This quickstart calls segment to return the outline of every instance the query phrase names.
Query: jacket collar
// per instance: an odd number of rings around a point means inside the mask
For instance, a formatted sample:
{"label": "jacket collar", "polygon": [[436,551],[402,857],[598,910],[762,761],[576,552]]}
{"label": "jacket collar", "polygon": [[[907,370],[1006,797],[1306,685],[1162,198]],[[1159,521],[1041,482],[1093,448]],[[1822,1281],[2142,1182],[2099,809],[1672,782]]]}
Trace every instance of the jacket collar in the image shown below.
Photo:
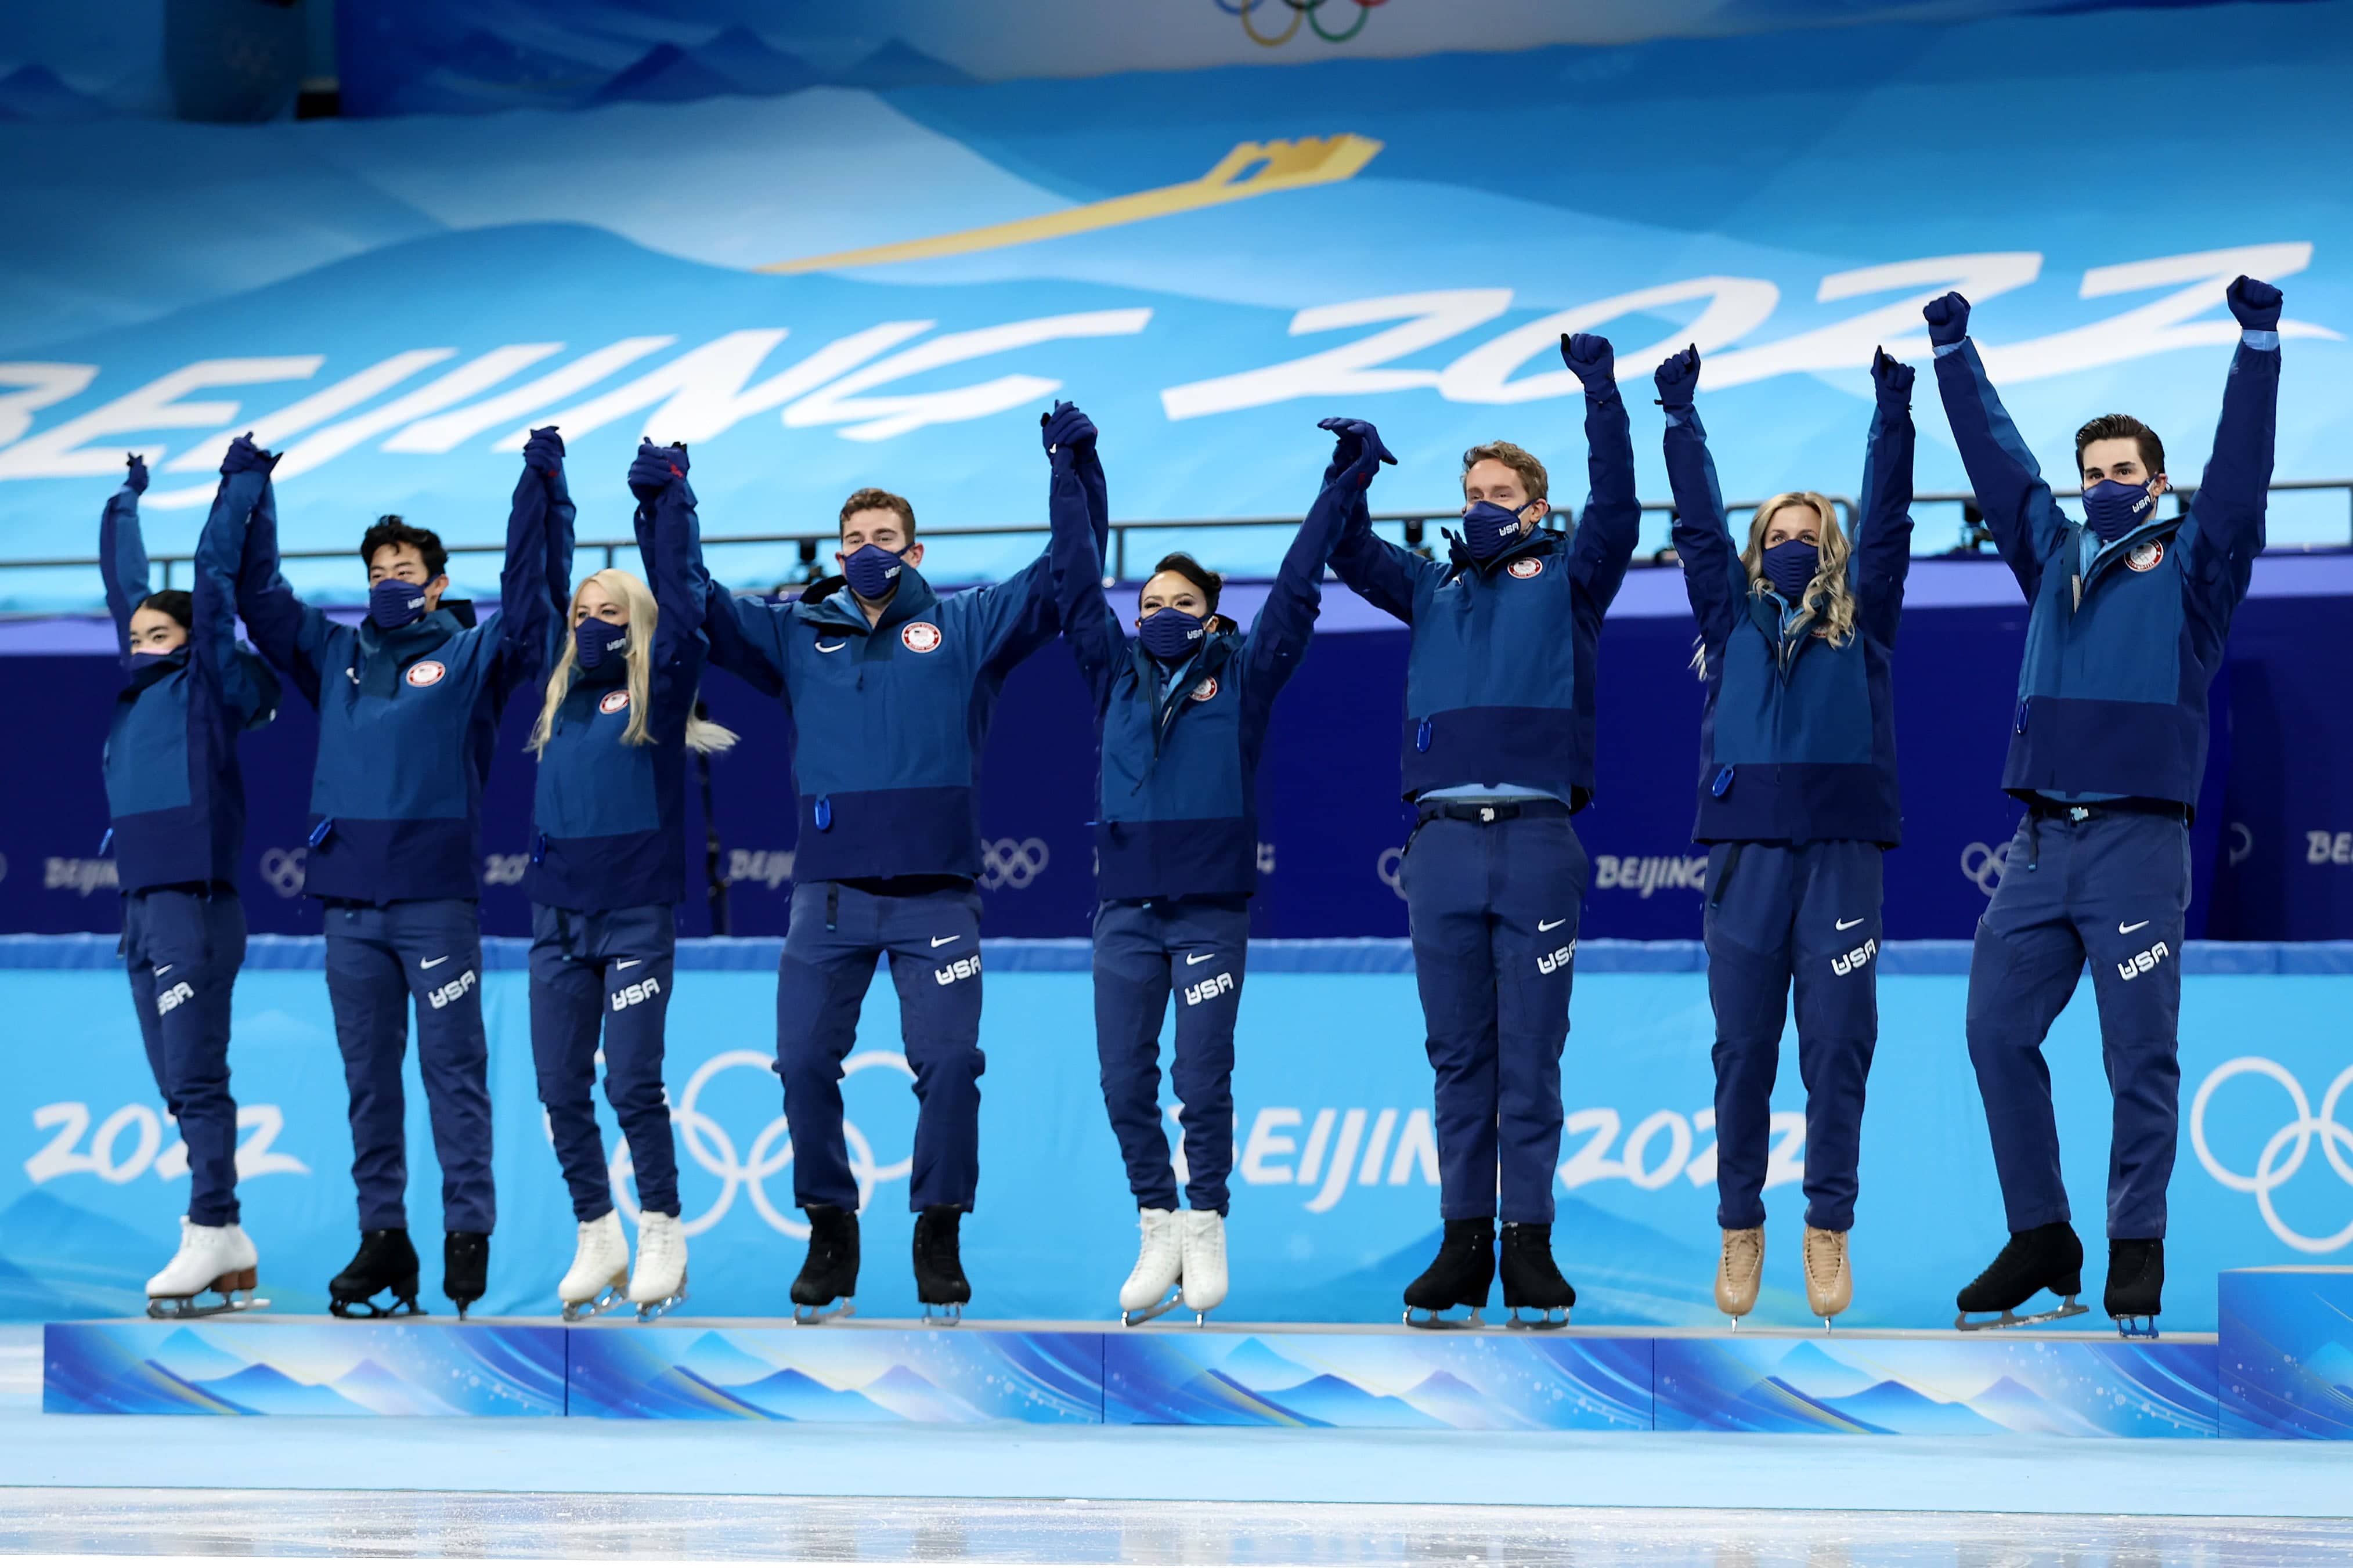
{"label": "jacket collar", "polygon": [[386,698],[396,694],[401,670],[454,638],[461,629],[458,616],[446,608],[439,608],[404,626],[387,631],[370,620],[363,620],[358,628],[357,676],[364,694]]}
{"label": "jacket collar", "polygon": [[189,665],[190,650],[185,646],[170,654],[156,658],[130,658],[126,673],[127,679],[121,693],[122,697],[134,699],[150,688],[185,669]]}
{"label": "jacket collar", "polygon": [[814,605],[805,598],[794,606],[796,615],[807,623],[829,629],[841,629],[863,636],[892,628],[932,610],[940,600],[926,580],[911,565],[901,571],[896,590],[884,607],[879,619],[870,626],[864,609],[846,584]]}
{"label": "jacket collar", "polygon": [[[2094,556],[2089,571],[2083,574],[2084,585],[2086,589],[2116,562],[2143,542],[2178,531],[2185,520],[2182,516],[2160,518],[2152,517],[2114,542],[2101,545]],[[2077,523],[2070,532],[2069,542],[2076,562],[2080,563],[2082,540],[2089,524]]]}
{"label": "jacket collar", "polygon": [[[1169,672],[1166,686],[1158,698],[1155,717],[1155,748],[1187,704],[1187,700],[1201,682],[1218,676],[1230,661],[1243,640],[1238,631],[1222,631],[1210,635],[1189,660]],[[1132,639],[1132,656],[1142,691],[1152,693],[1160,677],[1157,662],[1143,647],[1140,641]]]}
{"label": "jacket collar", "polygon": [[1469,574],[1489,576],[1522,556],[1550,552],[1558,547],[1559,538],[1539,524],[1524,536],[1521,542],[1483,563],[1472,556],[1459,536],[1448,530],[1445,534],[1450,545],[1449,580]]}

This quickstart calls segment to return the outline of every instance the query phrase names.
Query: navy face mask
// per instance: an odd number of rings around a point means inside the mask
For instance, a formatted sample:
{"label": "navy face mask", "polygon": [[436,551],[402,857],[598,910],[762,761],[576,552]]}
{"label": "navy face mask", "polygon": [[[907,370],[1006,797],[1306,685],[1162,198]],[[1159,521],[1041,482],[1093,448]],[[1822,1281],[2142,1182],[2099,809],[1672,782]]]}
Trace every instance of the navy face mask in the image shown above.
{"label": "navy face mask", "polygon": [[417,621],[425,614],[426,590],[423,586],[387,576],[371,586],[369,597],[369,619],[385,630],[396,629]]}
{"label": "navy face mask", "polygon": [[883,599],[893,592],[904,563],[899,554],[870,542],[846,557],[843,562],[844,574],[855,595],[870,602]]}
{"label": "navy face mask", "polygon": [[591,616],[579,624],[575,630],[575,641],[580,666],[586,670],[595,670],[601,666],[608,655],[626,651],[628,627]]}
{"label": "navy face mask", "polygon": [[1480,501],[1472,504],[1462,515],[1466,546],[1474,558],[1482,562],[1492,560],[1525,539],[1519,514],[1490,502]]}
{"label": "navy face mask", "polygon": [[1172,666],[1188,658],[1200,647],[1206,626],[1203,619],[1178,609],[1163,607],[1144,617],[1137,638],[1151,656]]}
{"label": "navy face mask", "polygon": [[2156,499],[2145,486],[2135,486],[2111,479],[2085,488],[2083,497],[2088,525],[2104,542],[2111,543],[2142,524],[2152,513]]}
{"label": "navy face mask", "polygon": [[1768,548],[1762,552],[1761,564],[1764,575],[1788,605],[1797,606],[1820,570],[1820,556],[1817,545],[1794,539]]}

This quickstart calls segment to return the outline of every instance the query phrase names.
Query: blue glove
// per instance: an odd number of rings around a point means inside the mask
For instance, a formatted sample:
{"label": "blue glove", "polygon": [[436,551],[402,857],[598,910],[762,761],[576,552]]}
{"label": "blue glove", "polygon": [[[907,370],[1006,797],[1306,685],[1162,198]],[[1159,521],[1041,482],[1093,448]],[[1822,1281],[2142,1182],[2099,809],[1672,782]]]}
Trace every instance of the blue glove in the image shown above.
{"label": "blue glove", "polygon": [[1394,466],[1398,460],[1382,441],[1375,426],[1369,422],[1347,417],[1330,417],[1318,422],[1317,427],[1335,434],[1335,446],[1331,466],[1335,469],[1343,469],[1356,466],[1367,455],[1375,457],[1379,463]]}
{"label": "blue glove", "polygon": [[1958,292],[1949,292],[1928,302],[1923,309],[1924,317],[1928,324],[1932,344],[1940,347],[1957,344],[1967,336],[1970,303]]}
{"label": "blue glove", "polygon": [[1599,335],[1578,333],[1563,335],[1560,341],[1564,363],[1577,375],[1588,394],[1604,391],[1615,386],[1614,351],[1609,340]]}
{"label": "blue glove", "polygon": [[552,479],[559,477],[565,450],[556,426],[551,426],[532,430],[522,451],[527,467]]}
{"label": "blue glove", "polygon": [[651,504],[672,482],[683,479],[689,467],[687,449],[684,444],[659,446],[647,440],[642,440],[628,474],[628,483],[632,492],[641,503]]}
{"label": "blue glove", "polygon": [[266,474],[271,470],[279,459],[278,455],[267,452],[256,446],[249,433],[236,437],[223,458],[220,470],[224,476],[233,476],[243,472],[258,470]]}
{"label": "blue glove", "polygon": [[2284,298],[2280,289],[2242,274],[2229,287],[2226,296],[2232,312],[2242,328],[2247,331],[2276,331]]}
{"label": "blue glove", "polygon": [[127,471],[124,484],[134,495],[142,494],[148,487],[150,480],[148,470],[142,456],[136,453],[127,454]]}
{"label": "blue glove", "polygon": [[1043,446],[1050,457],[1060,447],[1067,447],[1075,452],[1092,447],[1099,437],[1096,426],[1073,403],[1057,401],[1050,414],[1041,416],[1041,433]]}
{"label": "blue glove", "polygon": [[1911,393],[1916,374],[1914,366],[1891,357],[1882,349],[1876,349],[1872,370],[1879,406],[1892,411],[1909,411]]}
{"label": "blue glove", "polygon": [[1654,374],[1654,382],[1660,394],[1658,403],[1671,412],[1692,407],[1701,364],[1700,354],[1694,343],[1662,363]]}

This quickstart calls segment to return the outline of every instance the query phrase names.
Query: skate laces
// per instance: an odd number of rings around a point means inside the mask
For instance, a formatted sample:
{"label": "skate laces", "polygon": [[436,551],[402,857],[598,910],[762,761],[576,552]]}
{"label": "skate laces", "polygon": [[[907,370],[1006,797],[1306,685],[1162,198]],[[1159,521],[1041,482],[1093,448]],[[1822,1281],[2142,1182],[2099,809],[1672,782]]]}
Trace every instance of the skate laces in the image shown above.
{"label": "skate laces", "polygon": [[1725,1234],[1721,1266],[1725,1271],[1744,1276],[1753,1271],[1761,1263],[1762,1247],[1762,1231],[1754,1227],[1729,1231]]}
{"label": "skate laces", "polygon": [[1808,1226],[1802,1250],[1805,1266],[1810,1277],[1818,1277],[1824,1284],[1835,1280],[1844,1261],[1846,1249],[1846,1233]]}

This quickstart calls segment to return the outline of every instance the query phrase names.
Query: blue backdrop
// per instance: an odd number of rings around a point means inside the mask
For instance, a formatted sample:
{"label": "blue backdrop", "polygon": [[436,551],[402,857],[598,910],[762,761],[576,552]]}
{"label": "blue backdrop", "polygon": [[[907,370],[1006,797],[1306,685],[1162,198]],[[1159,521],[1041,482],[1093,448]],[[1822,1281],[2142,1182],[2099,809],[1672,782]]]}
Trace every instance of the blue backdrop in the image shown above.
{"label": "blue backdrop", "polygon": [[[1436,1242],[1435,1166],[1417,1003],[1401,943],[1255,947],[1238,1040],[1230,1320],[1386,1321]],[[2168,1328],[2212,1329],[2218,1268],[2345,1259],[2353,1231],[2342,1098],[2353,1080],[2342,1023],[2353,1003],[2353,952],[2334,948],[2192,949],[2185,956],[2182,1138],[2168,1251]],[[90,963],[5,973],[12,1028],[41,1042],[0,1085],[0,1312],[16,1316],[136,1310],[145,1278],[168,1256],[186,1196],[184,1158],[155,1102],[111,943],[0,938],[0,962]],[[1715,1258],[1710,1010],[1694,948],[1614,950],[1605,942],[1582,951],[1567,1060],[1557,1249],[1580,1294],[1579,1322],[1706,1323]],[[980,1201],[965,1231],[978,1317],[1103,1319],[1134,1253],[1134,1215],[1098,1094],[1083,948],[988,944]],[[2004,1240],[2000,1207],[1962,1030],[1962,945],[1884,949],[1881,1038],[1865,1121],[1855,1252],[1855,1326],[1942,1327],[1953,1296]],[[666,1082],[679,1126],[694,1309],[715,1314],[779,1314],[802,1251],[773,1055],[774,942],[688,953],[679,979]],[[262,945],[237,989],[236,1056],[246,1226],[262,1247],[264,1292],[280,1308],[313,1311],[355,1239],[344,1095],[313,942]],[[547,1313],[574,1239],[570,1212],[533,1095],[524,980],[515,942],[494,952],[485,984],[501,1211],[487,1311]],[[867,1315],[912,1315],[906,1176],[913,1108],[888,983],[871,992],[845,1094],[870,1184],[860,1306]],[[2051,1051],[2070,1193],[2086,1241],[2099,1254],[2109,1106],[2087,986],[2053,1031]],[[1791,1069],[1775,1095],[1764,1321],[1800,1324],[1801,1095]],[[438,1230],[438,1180],[412,1065],[410,1225],[424,1237]]]}

